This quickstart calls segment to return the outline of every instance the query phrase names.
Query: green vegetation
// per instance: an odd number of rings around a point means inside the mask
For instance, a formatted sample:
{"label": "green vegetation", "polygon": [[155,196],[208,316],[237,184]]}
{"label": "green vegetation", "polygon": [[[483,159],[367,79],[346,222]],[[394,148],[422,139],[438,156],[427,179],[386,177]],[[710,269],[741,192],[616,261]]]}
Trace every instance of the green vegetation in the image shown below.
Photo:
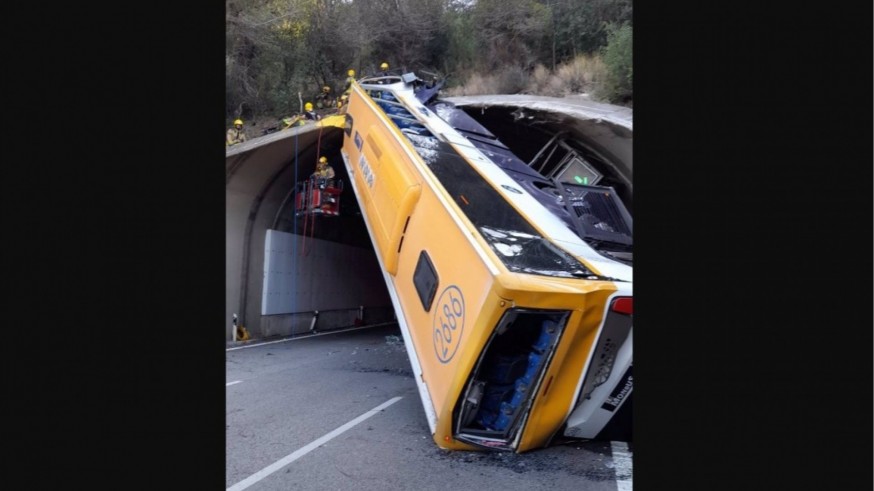
{"label": "green vegetation", "polygon": [[603,49],[603,56],[607,69],[607,77],[603,88],[604,92],[603,97],[612,101],[626,102],[632,98],[632,77],[633,73],[632,52],[632,29],[630,25],[624,24],[620,26],[608,25],[607,45]]}
{"label": "green vegetation", "polygon": [[226,47],[226,118],[274,119],[300,112],[304,102],[313,101],[323,85],[331,86],[335,93],[342,91],[347,69],[356,69],[356,78],[376,72],[380,62],[387,61],[393,69],[447,74],[449,94],[526,93],[560,96],[585,92],[600,100],[626,104],[632,99],[632,5],[630,0],[227,0]]}

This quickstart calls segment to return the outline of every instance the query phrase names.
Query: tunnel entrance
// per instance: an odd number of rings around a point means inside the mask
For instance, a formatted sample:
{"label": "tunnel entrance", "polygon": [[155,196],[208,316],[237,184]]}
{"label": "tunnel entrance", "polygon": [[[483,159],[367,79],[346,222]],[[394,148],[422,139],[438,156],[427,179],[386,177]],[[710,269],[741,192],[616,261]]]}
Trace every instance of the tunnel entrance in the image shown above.
{"label": "tunnel entrance", "polygon": [[335,178],[348,182],[348,176],[339,154],[343,133],[338,127],[295,128],[253,139],[228,152],[226,159],[227,190],[226,249],[226,312],[228,320],[227,341],[236,340],[231,320],[236,313],[253,340],[325,331],[394,321],[394,313],[376,256],[351,186],[345,186],[341,196],[339,216],[297,216],[295,212],[295,184],[311,177],[320,156],[325,156],[335,171]]}

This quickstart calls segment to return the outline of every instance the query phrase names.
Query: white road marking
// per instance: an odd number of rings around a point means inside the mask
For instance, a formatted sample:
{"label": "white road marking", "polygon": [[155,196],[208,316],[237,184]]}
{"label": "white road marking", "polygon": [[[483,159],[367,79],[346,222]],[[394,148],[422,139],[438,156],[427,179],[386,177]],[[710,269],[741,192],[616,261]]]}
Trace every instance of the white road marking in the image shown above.
{"label": "white road marking", "polygon": [[614,463],[614,470],[616,477],[617,491],[632,491],[632,471],[633,467],[632,460],[632,454],[628,450],[628,445],[624,442],[611,442],[613,463]]}
{"label": "white road marking", "polygon": [[235,381],[234,381],[226,383],[226,387],[243,382],[241,380],[237,380]]}
{"label": "white road marking", "polygon": [[395,403],[403,398],[399,396],[391,399],[365,413],[350,421],[312,442],[239,482],[228,488],[226,491],[241,491],[251,486],[322,445]]}
{"label": "white road marking", "polygon": [[225,350],[228,351],[249,348],[278,343],[311,338],[326,335],[332,334],[352,331],[395,324],[396,324],[396,321],[370,325],[342,330],[338,330],[327,332],[308,335],[305,335],[272,341],[254,344],[228,348]]}

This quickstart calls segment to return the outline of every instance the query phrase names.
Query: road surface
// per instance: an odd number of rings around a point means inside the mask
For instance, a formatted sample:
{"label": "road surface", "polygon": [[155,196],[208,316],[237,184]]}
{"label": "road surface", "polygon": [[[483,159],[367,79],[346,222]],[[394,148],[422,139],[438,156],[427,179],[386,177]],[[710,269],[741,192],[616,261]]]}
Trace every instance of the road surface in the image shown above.
{"label": "road surface", "polygon": [[433,443],[397,324],[229,348],[226,357],[226,482],[229,490],[390,490],[486,489],[626,491],[631,489],[631,451],[625,443],[589,442],[552,447],[522,454],[479,452],[448,452],[440,449]]}

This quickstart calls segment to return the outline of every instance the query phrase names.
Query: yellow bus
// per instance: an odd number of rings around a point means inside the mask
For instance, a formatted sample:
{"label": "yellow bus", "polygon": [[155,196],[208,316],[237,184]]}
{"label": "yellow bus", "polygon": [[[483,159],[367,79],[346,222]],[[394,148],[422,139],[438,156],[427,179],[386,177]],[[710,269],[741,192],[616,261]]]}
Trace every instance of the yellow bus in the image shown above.
{"label": "yellow bus", "polygon": [[589,241],[496,163],[497,157],[447,122],[451,104],[435,104],[438,87],[407,74],[360,81],[353,85],[345,116],[342,157],[378,258],[396,312],[433,439],[440,448],[467,450],[487,449],[522,452],[549,445],[565,437],[594,438],[631,394],[632,266],[622,253],[600,250],[591,244],[622,244],[630,257],[631,219],[612,188],[554,182],[570,211],[585,206],[591,213],[573,217],[573,223],[618,239]]}

